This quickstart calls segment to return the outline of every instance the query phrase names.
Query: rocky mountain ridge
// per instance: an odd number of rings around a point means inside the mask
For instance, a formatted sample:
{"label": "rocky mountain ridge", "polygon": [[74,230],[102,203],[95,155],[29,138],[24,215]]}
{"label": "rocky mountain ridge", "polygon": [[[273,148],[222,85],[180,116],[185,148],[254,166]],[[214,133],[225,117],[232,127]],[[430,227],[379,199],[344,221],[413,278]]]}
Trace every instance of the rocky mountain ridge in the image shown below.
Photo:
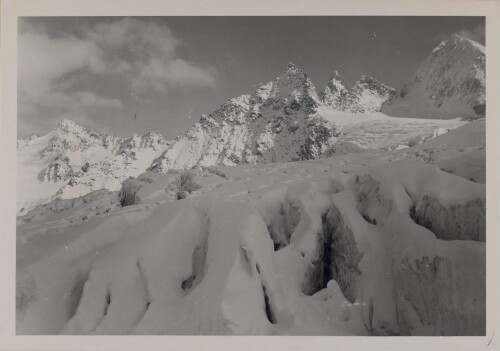
{"label": "rocky mountain ridge", "polygon": [[284,162],[319,158],[333,154],[332,148],[341,132],[341,128],[335,121],[326,119],[318,112],[320,108],[356,113],[373,112],[379,111],[383,102],[394,99],[395,90],[364,74],[351,90],[344,89],[337,72],[329,82],[326,88],[319,93],[304,71],[299,68],[293,63],[289,63],[285,71],[274,80],[261,86],[251,95],[243,95],[228,101],[208,116],[204,116],[192,127],[173,142],[172,146],[153,167],[162,172],[172,168],[189,168],[196,165],[211,166],[218,164],[233,165],[244,163],[257,163]]}
{"label": "rocky mountain ridge", "polygon": [[330,106],[335,110],[344,111],[355,113],[376,112],[380,111],[382,104],[391,104],[395,99],[397,95],[396,90],[368,76],[364,75],[356,82],[351,90],[346,89],[341,80],[339,73],[335,71],[324,90],[319,93],[322,101],[325,105]]}

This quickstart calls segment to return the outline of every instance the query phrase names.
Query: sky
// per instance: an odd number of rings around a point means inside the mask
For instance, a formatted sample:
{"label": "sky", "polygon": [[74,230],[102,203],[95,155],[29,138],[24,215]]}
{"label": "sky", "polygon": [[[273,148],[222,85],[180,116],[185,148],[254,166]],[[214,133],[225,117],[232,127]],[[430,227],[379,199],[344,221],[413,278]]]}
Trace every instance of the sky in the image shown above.
{"label": "sky", "polygon": [[363,73],[399,89],[414,75],[420,64],[434,47],[454,33],[485,44],[484,17],[288,17],[23,17],[18,22],[18,137],[24,137],[34,132],[43,134],[55,128],[62,119],[70,119],[96,131],[125,136],[153,130],[173,139],[200,118],[201,114],[209,114],[227,100],[238,95],[253,93],[259,85],[269,82],[285,70],[287,63],[292,62],[304,70],[319,91],[323,88],[334,71],[338,71],[346,87],[350,88]]}

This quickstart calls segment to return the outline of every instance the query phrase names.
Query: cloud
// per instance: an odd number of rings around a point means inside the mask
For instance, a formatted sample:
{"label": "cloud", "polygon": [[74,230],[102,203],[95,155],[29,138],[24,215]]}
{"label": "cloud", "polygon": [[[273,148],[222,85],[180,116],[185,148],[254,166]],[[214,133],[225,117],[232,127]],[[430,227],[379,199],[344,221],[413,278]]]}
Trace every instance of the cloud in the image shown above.
{"label": "cloud", "polygon": [[[108,87],[105,96],[96,82],[105,79],[112,80],[123,86],[128,86],[140,93],[146,94],[150,91],[164,92],[172,87],[214,87],[216,82],[216,70],[191,62],[179,55],[180,40],[176,38],[168,27],[154,21],[129,18],[83,26],[71,32],[49,33],[43,25],[35,25],[25,18],[19,21],[18,54],[18,90],[20,110],[19,117],[34,121],[35,127],[45,125],[45,121],[37,123],[34,115],[39,116],[41,110],[48,111],[53,110],[54,116],[69,113],[80,116],[96,113],[96,109],[123,109],[125,103]],[[47,114],[46,118],[55,118]],[[18,125],[24,127],[26,122]]]}
{"label": "cloud", "polygon": [[18,44],[19,48],[18,65],[18,81],[20,92],[27,95],[34,102],[38,102],[49,94],[54,93],[56,82],[67,74],[86,68],[96,72],[101,72],[106,68],[100,58],[100,50],[96,45],[90,42],[71,36],[60,38],[51,38],[44,32],[37,33],[28,31],[20,34]]}
{"label": "cloud", "polygon": [[482,44],[486,43],[485,42],[485,28],[484,24],[480,24],[475,27],[476,28],[470,29],[464,29],[460,30],[457,34],[466,38],[473,40]]}
{"label": "cloud", "polygon": [[180,42],[166,26],[150,21],[146,21],[130,18],[126,18],[115,22],[98,24],[86,30],[89,39],[103,49],[104,58],[107,63],[108,73],[113,74],[128,74],[131,78],[134,88],[151,89],[165,91],[170,86],[188,86],[207,87],[214,86],[216,74],[213,68],[200,66],[179,57],[177,53]]}
{"label": "cloud", "polygon": [[435,38],[433,38],[433,42],[438,42],[443,41],[449,39],[452,34],[456,34],[461,36],[475,41],[483,45],[485,44],[485,27],[484,23],[482,23],[473,28],[463,28],[453,33],[447,32],[441,32],[437,34]]}
{"label": "cloud", "polygon": [[215,85],[214,70],[195,66],[181,59],[176,59],[167,61],[160,59],[153,58],[141,67],[138,77],[134,82],[133,86],[137,89],[142,90],[150,86],[159,91],[165,91],[170,84],[176,84],[182,86],[187,86],[191,85],[198,86],[211,86]]}

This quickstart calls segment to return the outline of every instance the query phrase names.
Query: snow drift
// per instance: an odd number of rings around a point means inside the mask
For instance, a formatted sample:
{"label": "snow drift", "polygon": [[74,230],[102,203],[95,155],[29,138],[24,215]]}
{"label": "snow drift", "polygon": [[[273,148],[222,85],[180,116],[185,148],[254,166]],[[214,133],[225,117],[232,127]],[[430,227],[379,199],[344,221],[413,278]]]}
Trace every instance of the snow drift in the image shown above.
{"label": "snow drift", "polygon": [[[171,142],[154,133],[124,138],[97,133],[66,120],[45,136],[33,135],[18,142],[18,200],[16,270],[16,330],[18,334],[318,335],[485,335],[486,304],[485,258],[486,232],[484,85],[484,47],[465,38],[455,37],[436,48],[420,68],[414,82],[397,98],[394,89],[365,75],[348,91],[335,73],[325,89],[318,93],[306,74],[292,63],[274,80],[259,87],[255,93],[232,98]],[[478,118],[472,122],[437,118]],[[383,103],[386,110],[398,118],[379,112]]]}
{"label": "snow drift", "polygon": [[[134,194],[134,200],[98,214],[94,212],[84,221],[77,223],[62,220],[81,212],[81,204],[58,211],[59,221],[49,221],[50,217],[32,217],[18,228],[17,332],[21,334],[130,334],[361,335],[485,335],[485,235],[484,220],[485,186],[439,170],[436,166],[408,160],[389,162],[368,153],[307,162],[197,170],[188,177],[199,186],[184,199],[165,195],[179,182],[182,174],[144,174],[135,182],[125,182],[121,191]],[[441,220],[429,219],[424,209],[437,203]],[[475,211],[462,210],[474,205]]]}

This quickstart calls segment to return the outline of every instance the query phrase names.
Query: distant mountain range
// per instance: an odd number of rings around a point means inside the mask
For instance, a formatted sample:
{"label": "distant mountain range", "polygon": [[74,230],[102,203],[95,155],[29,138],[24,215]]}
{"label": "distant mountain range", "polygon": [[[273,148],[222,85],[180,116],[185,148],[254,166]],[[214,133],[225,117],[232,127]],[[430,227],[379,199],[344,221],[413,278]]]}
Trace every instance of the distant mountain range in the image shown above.
{"label": "distant mountain range", "polygon": [[484,114],[485,102],[484,47],[467,39],[455,36],[434,49],[418,70],[414,80],[398,94],[395,89],[364,75],[349,89],[345,88],[337,71],[333,74],[326,87],[318,92],[304,71],[292,63],[274,80],[261,86],[252,94],[239,96],[227,101],[212,113],[203,116],[186,131],[174,140],[166,140],[155,132],[124,138],[95,132],[68,120],[62,121],[55,130],[43,136],[34,135],[18,141],[18,175],[20,183],[18,209],[23,213],[34,203],[56,197],[67,198],[77,197],[98,189],[118,190],[123,180],[131,176],[137,176],[147,170],[166,173],[171,169],[185,169],[195,167],[281,162],[315,159],[335,154],[373,149],[406,147],[460,126],[461,122],[421,121],[404,118],[389,118],[378,111],[399,117],[440,118],[471,117]]}

